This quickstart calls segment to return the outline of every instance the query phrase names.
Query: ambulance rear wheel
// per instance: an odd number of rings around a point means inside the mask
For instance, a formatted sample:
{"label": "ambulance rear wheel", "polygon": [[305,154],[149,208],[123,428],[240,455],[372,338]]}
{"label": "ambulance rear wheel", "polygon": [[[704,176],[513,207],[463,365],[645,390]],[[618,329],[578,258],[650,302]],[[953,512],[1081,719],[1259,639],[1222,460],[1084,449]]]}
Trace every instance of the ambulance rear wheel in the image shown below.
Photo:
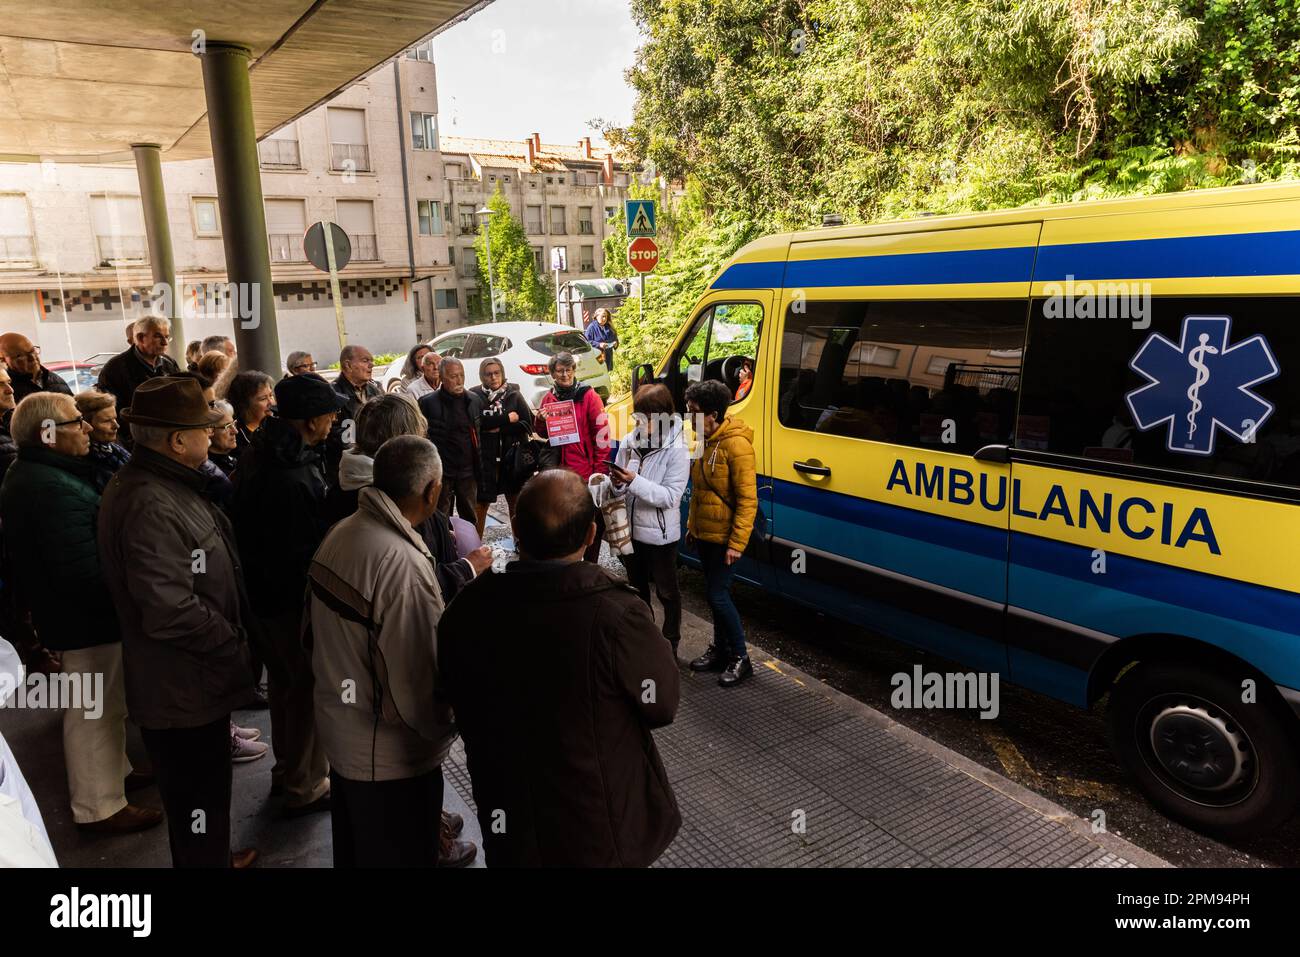
{"label": "ambulance rear wheel", "polygon": [[1242,682],[1194,665],[1156,660],[1140,663],[1123,674],[1111,692],[1108,717],[1112,747],[1148,799],[1166,815],[1197,830],[1233,839],[1252,838],[1274,830],[1292,816],[1300,799],[1300,766],[1291,727],[1257,685],[1258,701],[1244,704]]}

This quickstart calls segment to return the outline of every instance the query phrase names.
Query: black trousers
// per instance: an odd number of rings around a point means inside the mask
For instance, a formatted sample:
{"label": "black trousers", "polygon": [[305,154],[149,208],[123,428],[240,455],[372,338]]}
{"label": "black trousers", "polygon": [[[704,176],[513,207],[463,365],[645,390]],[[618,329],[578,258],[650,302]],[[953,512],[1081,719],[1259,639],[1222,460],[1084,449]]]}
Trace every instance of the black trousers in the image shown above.
{"label": "black trousers", "polygon": [[662,629],[664,636],[674,644],[680,640],[682,607],[676,569],[676,554],[678,546],[676,542],[659,545],[633,540],[633,554],[623,556],[630,583],[639,593],[647,605],[651,605],[650,587],[652,583],[664,608],[665,617]]}
{"label": "black trousers", "polygon": [[477,518],[475,507],[478,499],[477,483],[473,474],[459,478],[444,478],[440,495],[439,510],[450,517],[454,508],[459,517],[472,524],[476,524]]}
{"label": "black trousers", "polygon": [[440,766],[418,777],[376,782],[348,780],[331,769],[331,815],[334,867],[339,868],[418,867],[437,867],[440,826],[444,785]]}
{"label": "black trousers", "polygon": [[231,814],[232,772],[229,714],[215,721],[195,728],[159,729],[140,729],[152,765],[166,814],[173,867],[229,867],[231,863]]}

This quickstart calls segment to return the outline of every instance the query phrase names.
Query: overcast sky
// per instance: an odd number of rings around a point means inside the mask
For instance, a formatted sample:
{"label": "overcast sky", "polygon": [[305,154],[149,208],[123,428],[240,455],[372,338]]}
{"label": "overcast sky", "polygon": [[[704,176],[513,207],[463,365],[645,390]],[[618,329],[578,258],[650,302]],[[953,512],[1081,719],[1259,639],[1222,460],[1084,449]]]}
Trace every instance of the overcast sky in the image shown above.
{"label": "overcast sky", "polygon": [[434,41],[442,132],[447,135],[519,139],[538,131],[545,142],[574,143],[592,133],[587,122],[598,117],[623,125],[630,123],[634,97],[622,74],[632,63],[640,36],[631,19],[627,0],[496,0],[490,6],[438,36]]}

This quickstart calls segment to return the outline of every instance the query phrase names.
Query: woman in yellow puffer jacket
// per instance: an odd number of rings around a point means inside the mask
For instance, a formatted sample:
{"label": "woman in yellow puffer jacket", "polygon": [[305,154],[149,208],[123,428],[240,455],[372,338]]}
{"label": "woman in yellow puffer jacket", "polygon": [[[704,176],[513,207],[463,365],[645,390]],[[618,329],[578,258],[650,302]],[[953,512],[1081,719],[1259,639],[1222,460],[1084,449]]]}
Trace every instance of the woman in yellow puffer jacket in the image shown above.
{"label": "woman in yellow puffer jacket", "polygon": [[753,430],[741,420],[725,415],[732,397],[725,385],[715,380],[692,385],[686,392],[687,411],[695,417],[697,441],[703,440],[702,454],[691,465],[691,493],[687,525],[687,542],[695,547],[701,559],[714,626],[713,641],[704,654],[690,663],[693,671],[721,671],[719,685],[732,687],[752,675],[741,618],[729,592],[737,561],[741,558],[753,529],[757,512],[755,456],[752,444]]}

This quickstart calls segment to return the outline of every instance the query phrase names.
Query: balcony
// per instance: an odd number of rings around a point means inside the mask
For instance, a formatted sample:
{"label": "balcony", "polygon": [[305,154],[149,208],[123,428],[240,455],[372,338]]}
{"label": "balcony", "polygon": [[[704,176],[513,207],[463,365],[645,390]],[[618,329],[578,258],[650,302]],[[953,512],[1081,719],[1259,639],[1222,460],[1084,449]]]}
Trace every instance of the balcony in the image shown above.
{"label": "balcony", "polygon": [[595,268],[594,261],[581,261],[579,268],[580,273],[592,273],[596,271]]}
{"label": "balcony", "polygon": [[23,263],[34,262],[34,244],[31,236],[0,236],[0,263]]}
{"label": "balcony", "polygon": [[352,253],[351,260],[356,261],[379,261],[379,256],[377,250],[377,239],[376,235],[356,234],[350,236]]}
{"label": "balcony", "polygon": [[579,222],[578,227],[578,233],[581,235],[594,235],[593,223],[589,221],[585,221],[583,222]]}
{"label": "balcony", "polygon": [[301,234],[268,234],[271,263],[284,263],[305,262],[306,258],[303,251]]}
{"label": "balcony", "polygon": [[567,230],[565,224],[552,222],[550,229],[550,235],[567,235]]}
{"label": "balcony", "polygon": [[266,139],[258,144],[259,163],[261,167],[271,169],[301,169],[298,140],[276,139]]}
{"label": "balcony", "polygon": [[101,267],[113,266],[121,264],[138,264],[148,262],[147,238],[142,235],[96,235],[96,244],[98,262]]}
{"label": "balcony", "polygon": [[529,221],[525,227],[527,235],[540,235],[544,232],[543,225],[540,221]]}
{"label": "balcony", "polygon": [[368,172],[371,170],[368,146],[363,144],[347,144],[331,143],[331,170],[350,172]]}

